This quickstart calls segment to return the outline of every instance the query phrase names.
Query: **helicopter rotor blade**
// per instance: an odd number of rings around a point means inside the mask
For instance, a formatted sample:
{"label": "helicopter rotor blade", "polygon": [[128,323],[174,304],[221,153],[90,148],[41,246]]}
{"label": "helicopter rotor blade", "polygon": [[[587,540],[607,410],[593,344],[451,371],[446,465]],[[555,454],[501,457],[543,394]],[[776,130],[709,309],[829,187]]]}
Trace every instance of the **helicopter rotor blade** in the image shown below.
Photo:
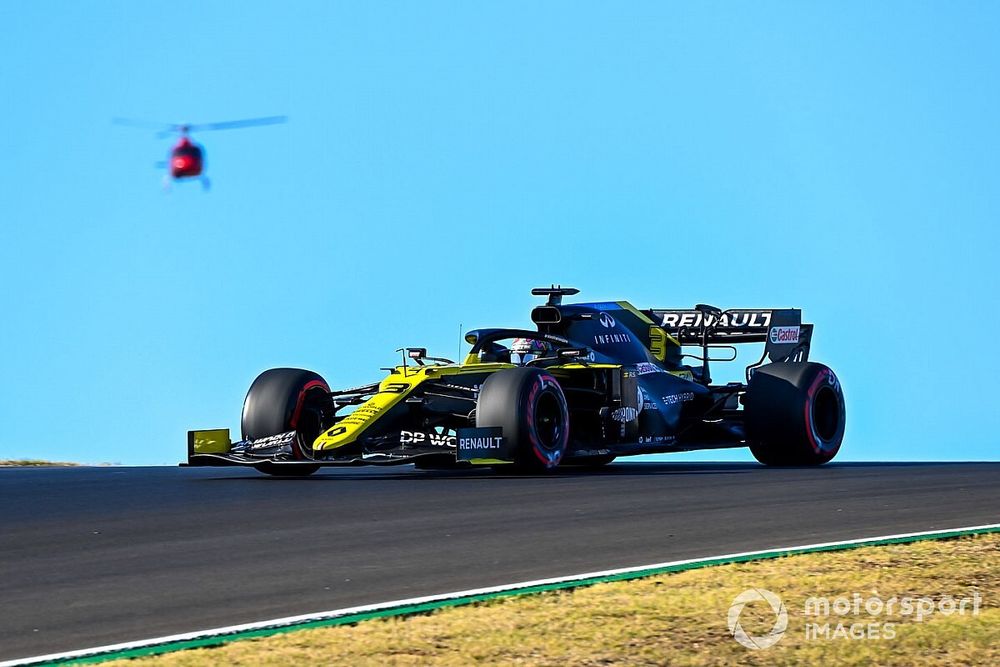
{"label": "helicopter rotor blade", "polygon": [[112,124],[145,129],[156,130],[160,133],[171,133],[180,131],[184,126],[180,124],[170,123],[137,119],[121,118],[112,118]]}
{"label": "helicopter rotor blade", "polygon": [[237,129],[247,127],[279,124],[287,122],[287,116],[272,116],[270,117],[264,117],[231,121],[188,125],[187,129],[191,131],[201,131],[216,130]]}
{"label": "helicopter rotor blade", "polygon": [[178,133],[185,133],[190,126],[184,125],[175,125],[159,130],[155,135],[157,139],[162,139]]}

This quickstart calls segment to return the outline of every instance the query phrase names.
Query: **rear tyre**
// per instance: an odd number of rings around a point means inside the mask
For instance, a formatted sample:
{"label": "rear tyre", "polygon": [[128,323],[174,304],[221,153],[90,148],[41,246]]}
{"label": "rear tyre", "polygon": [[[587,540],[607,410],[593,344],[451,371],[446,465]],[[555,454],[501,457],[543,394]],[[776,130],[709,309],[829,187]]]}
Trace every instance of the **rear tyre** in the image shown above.
{"label": "rear tyre", "polygon": [[[245,399],[241,422],[242,439],[258,439],[294,430],[298,434],[293,444],[293,458],[297,461],[313,461],[311,445],[323,430],[321,405],[330,390],[325,380],[314,372],[301,369],[277,368],[264,371],[254,380]],[[312,463],[294,464],[278,464],[263,462],[255,466],[259,471],[276,476],[304,476],[316,472],[320,466]]]}
{"label": "rear tyre", "polygon": [[772,466],[820,465],[830,461],[838,452],[843,439],[846,420],[846,408],[841,385],[832,370],[825,365],[809,362],[770,363],[757,369],[751,377],[745,399],[746,427],[752,453],[759,462]]}
{"label": "rear tyre", "polygon": [[497,372],[487,377],[480,390],[476,412],[476,427],[501,427],[504,438],[512,445],[515,468],[522,471],[543,472],[556,469],[565,454],[569,438],[569,416],[566,398],[557,380],[550,373],[538,368],[515,368]]}

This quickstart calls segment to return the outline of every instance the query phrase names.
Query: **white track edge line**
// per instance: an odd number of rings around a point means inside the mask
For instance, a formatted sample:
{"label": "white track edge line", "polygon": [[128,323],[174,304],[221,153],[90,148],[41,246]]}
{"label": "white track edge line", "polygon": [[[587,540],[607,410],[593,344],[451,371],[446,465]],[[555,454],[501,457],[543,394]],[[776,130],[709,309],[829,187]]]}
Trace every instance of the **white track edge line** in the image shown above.
{"label": "white track edge line", "polygon": [[250,631],[284,627],[356,614],[379,611],[399,607],[446,601],[460,598],[598,578],[718,560],[724,560],[778,552],[810,551],[827,547],[857,545],[873,542],[955,532],[969,532],[1000,528],[1000,523],[904,533],[795,546],[776,547],[758,550],[640,565],[516,583],[397,600],[235,625],[71,651],[11,660],[0,662],[0,667],[10,667],[96,656],[101,654],[139,649],[176,642],[202,639]]}

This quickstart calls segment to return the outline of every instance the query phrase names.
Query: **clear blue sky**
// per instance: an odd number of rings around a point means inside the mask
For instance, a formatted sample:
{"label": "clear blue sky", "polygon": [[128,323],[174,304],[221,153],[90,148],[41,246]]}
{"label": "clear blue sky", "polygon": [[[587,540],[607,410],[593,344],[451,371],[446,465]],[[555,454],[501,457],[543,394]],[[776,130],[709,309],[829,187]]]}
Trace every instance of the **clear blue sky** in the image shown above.
{"label": "clear blue sky", "polygon": [[[667,3],[342,3],[34,2],[1,3],[0,135],[0,457],[42,457],[90,462],[175,463],[183,457],[185,432],[190,427],[238,426],[244,392],[258,371],[288,364],[316,369],[338,386],[375,380],[401,345],[423,345],[440,354],[455,354],[459,326],[526,325],[532,286],[555,282],[577,286],[590,299],[628,299],[639,306],[799,306],[817,327],[813,356],[836,369],[847,391],[849,423],[841,460],[997,459],[998,261],[1000,254],[1000,5],[992,2]],[[211,193],[189,184],[164,195],[154,166],[170,145],[148,132],[110,125],[115,116],[198,122],[287,113],[289,125],[196,135],[207,147]],[[709,456],[750,460],[742,451]]]}

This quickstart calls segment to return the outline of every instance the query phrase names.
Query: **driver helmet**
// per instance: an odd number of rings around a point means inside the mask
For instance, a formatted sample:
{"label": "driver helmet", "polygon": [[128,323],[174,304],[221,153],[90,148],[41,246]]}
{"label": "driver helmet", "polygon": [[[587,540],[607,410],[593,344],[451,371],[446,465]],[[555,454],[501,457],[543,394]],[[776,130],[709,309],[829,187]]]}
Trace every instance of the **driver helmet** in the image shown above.
{"label": "driver helmet", "polygon": [[545,356],[551,350],[551,346],[547,343],[540,340],[524,338],[516,338],[510,346],[511,362],[522,367],[532,360]]}

